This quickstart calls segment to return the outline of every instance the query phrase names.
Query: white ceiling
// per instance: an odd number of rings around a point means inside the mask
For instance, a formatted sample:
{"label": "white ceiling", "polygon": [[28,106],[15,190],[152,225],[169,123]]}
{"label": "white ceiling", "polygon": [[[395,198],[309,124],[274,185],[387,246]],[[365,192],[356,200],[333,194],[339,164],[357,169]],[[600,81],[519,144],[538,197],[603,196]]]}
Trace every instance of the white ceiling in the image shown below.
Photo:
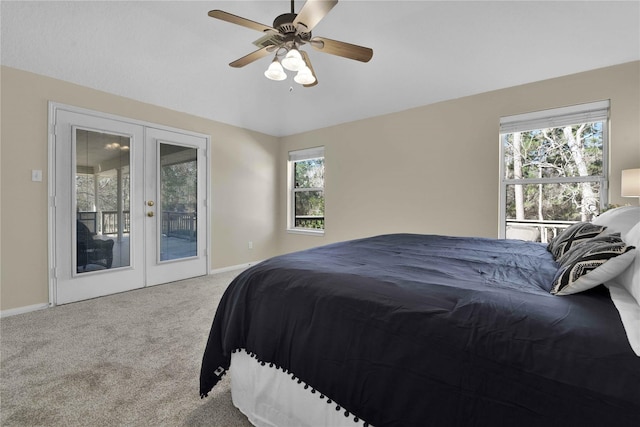
{"label": "white ceiling", "polygon": [[[41,74],[191,114],[277,136],[283,136],[441,101],[640,59],[640,1],[371,1],[341,0],[315,28],[312,34],[373,48],[374,56],[368,64],[325,54],[306,46],[320,83],[313,88],[302,88],[290,78],[283,82],[268,81],[262,74],[272,60],[269,56],[237,70],[227,64],[256,49],[252,42],[262,36],[259,32],[208,17],[206,12],[217,8],[270,26],[277,15],[290,11],[290,0],[266,1],[1,1],[1,64]],[[296,2],[296,13],[305,2],[300,0]]]}

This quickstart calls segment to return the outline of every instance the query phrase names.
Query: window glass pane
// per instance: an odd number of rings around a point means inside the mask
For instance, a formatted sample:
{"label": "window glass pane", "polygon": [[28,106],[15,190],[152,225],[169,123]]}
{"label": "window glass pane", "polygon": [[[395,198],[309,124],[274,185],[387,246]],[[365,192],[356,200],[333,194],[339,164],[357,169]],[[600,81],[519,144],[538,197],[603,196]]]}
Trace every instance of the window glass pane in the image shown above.
{"label": "window glass pane", "polygon": [[[506,185],[506,237],[547,242],[560,230],[577,221],[591,221],[600,210],[600,184],[596,182],[585,182],[581,183],[562,183],[511,185]],[[527,233],[518,234],[523,230],[534,230],[529,239],[524,237]]]}
{"label": "window glass pane", "polygon": [[603,176],[603,122],[596,122],[555,128],[541,129],[523,132],[516,132],[503,135],[505,171],[506,179],[571,177],[582,176]]}
{"label": "window glass pane", "polygon": [[80,273],[111,268],[125,267],[130,265],[129,238],[131,230],[129,220],[130,192],[130,137],[76,129],[75,199],[76,203],[76,272]]}
{"label": "window glass pane", "polygon": [[295,174],[295,188],[324,188],[324,158],[319,158],[294,162]]}
{"label": "window glass pane", "polygon": [[195,256],[197,255],[197,213],[198,208],[197,197],[197,149],[161,143],[160,148],[160,155],[161,175],[160,179],[162,220],[161,225],[160,248],[160,260],[164,261]]}
{"label": "window glass pane", "polygon": [[289,152],[289,173],[292,180],[289,195],[289,227],[295,229],[324,230],[324,148],[319,146],[314,148]]}
{"label": "window glass pane", "polygon": [[294,193],[295,199],[294,228],[295,227],[318,229],[324,229],[324,198],[323,191],[297,191]]}

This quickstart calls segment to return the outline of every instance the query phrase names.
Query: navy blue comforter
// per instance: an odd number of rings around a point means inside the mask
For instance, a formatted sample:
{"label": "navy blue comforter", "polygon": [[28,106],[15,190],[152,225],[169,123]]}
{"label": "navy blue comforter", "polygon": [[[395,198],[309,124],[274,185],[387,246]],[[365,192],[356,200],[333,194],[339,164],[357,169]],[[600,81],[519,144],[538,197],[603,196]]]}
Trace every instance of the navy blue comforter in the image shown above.
{"label": "navy blue comforter", "polygon": [[405,234],[393,234],[339,243],[272,258],[241,273],[229,286],[218,307],[204,354],[200,380],[200,394],[205,397],[229,366],[232,351],[245,348],[259,360],[271,363],[305,382],[320,396],[327,396],[348,415],[378,426],[640,426],[640,360],[630,348],[618,314],[604,286],[581,294],[560,297],[548,294],[557,265],[543,244],[520,241]]}

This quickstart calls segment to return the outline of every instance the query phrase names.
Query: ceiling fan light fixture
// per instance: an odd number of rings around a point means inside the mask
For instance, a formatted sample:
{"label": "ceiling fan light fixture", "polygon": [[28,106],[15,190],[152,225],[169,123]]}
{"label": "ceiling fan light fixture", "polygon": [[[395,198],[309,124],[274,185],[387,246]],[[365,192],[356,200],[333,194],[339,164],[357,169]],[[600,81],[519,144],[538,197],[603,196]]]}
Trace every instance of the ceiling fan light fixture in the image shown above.
{"label": "ceiling fan light fixture", "polygon": [[292,71],[297,71],[306,65],[299,51],[295,47],[290,49],[287,53],[285,57],[282,61],[282,66],[286,69]]}
{"label": "ceiling fan light fixture", "polygon": [[282,65],[278,61],[276,57],[272,62],[264,73],[267,78],[271,80],[279,81],[286,80],[287,76],[283,69]]}
{"label": "ceiling fan light fixture", "polygon": [[294,81],[302,85],[306,85],[314,83],[316,79],[313,75],[310,69],[305,65],[304,67],[299,70],[297,74],[294,78]]}

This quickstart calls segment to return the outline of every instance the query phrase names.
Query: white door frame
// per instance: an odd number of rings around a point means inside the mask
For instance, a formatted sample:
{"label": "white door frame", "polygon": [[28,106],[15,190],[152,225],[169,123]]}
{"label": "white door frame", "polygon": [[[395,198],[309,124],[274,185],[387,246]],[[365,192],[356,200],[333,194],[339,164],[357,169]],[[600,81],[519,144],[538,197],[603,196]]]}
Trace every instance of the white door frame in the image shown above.
{"label": "white door frame", "polygon": [[58,304],[56,300],[57,287],[56,270],[56,237],[55,233],[56,215],[56,163],[55,159],[56,149],[56,120],[57,112],[61,110],[91,116],[143,126],[145,130],[145,140],[148,129],[155,129],[203,138],[206,140],[206,146],[204,159],[205,165],[206,200],[204,201],[206,208],[206,244],[205,255],[208,275],[211,263],[211,182],[210,158],[211,146],[211,136],[199,133],[115,115],[55,102],[49,100],[48,107],[48,203],[48,264],[49,306],[54,306]]}

